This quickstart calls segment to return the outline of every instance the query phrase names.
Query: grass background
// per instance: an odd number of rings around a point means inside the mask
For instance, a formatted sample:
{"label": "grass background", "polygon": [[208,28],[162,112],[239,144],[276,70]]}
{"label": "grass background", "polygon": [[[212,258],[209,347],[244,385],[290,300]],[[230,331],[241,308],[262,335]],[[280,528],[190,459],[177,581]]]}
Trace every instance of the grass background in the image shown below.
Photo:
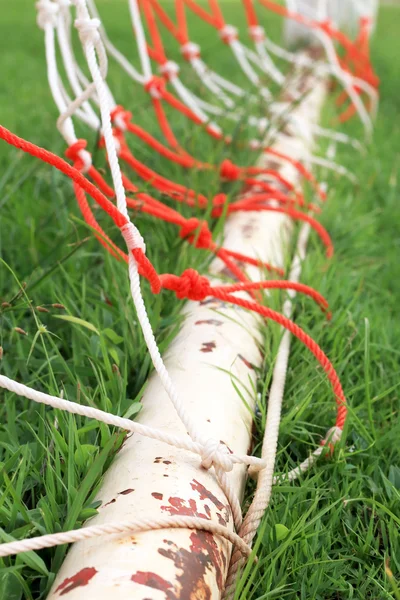
{"label": "grass background", "polygon": [[[314,235],[302,280],[329,297],[334,319],[328,325],[308,301],[296,300],[297,322],[318,340],[337,368],[351,406],[346,438],[332,460],[322,460],[299,484],[277,486],[259,536],[259,564],[248,566],[237,591],[237,598],[253,600],[271,598],[338,600],[400,598],[395,581],[400,581],[400,504],[399,407],[400,325],[397,308],[400,295],[398,179],[400,124],[398,41],[400,9],[386,5],[381,11],[373,48],[373,61],[382,82],[382,99],[374,140],[365,158],[343,147],[337,157],[360,178],[358,186],[320,171],[320,178],[328,179],[330,194],[322,219],[335,241],[335,258],[328,264]],[[62,176],[1,143],[0,148],[0,300],[12,305],[0,307],[1,373],[32,386],[123,415],[133,416],[140,408],[139,400],[151,367],[132,309],[124,266],[114,263],[97,244],[79,217],[70,184]],[[45,409],[0,391],[0,537],[2,541],[77,527],[95,512],[94,495],[102,475],[123,439],[120,433],[102,425]],[[11,130],[62,155],[65,147],[54,125],[57,117],[46,80],[42,34],[35,26],[34,4],[27,0],[8,3],[0,25],[1,78],[0,83],[1,122]],[[323,375],[299,343],[293,343],[279,446],[278,471],[293,467],[316,444],[333,418],[332,397]],[[45,597],[66,552],[65,547],[0,560],[0,600],[38,599]],[[149,245],[151,259],[159,271],[180,272],[190,264],[205,270],[209,256],[177,241],[175,228],[139,215],[136,220]],[[144,284],[145,300],[162,350],[179,328],[179,303],[168,292],[154,298]],[[112,62],[108,79],[118,101],[134,111],[134,118],[152,132],[157,131],[146,97]],[[135,59],[131,33],[126,24],[126,2],[101,0],[99,5],[110,36],[126,54]],[[243,83],[228,54],[207,27],[191,20],[192,37],[204,46],[204,56],[218,70]],[[227,151],[177,116],[173,126],[184,146],[210,162],[219,162]],[[155,169],[212,195],[218,188],[218,180],[180,171],[132,141],[132,149]],[[260,382],[263,401],[267,400],[273,354],[279,340],[279,329],[268,327],[265,367]],[[244,25],[239,3],[225,0],[222,6],[231,23]],[[98,333],[57,318],[65,314],[87,320]],[[267,26],[274,39],[280,38],[279,20],[268,17]],[[241,165],[255,159],[236,149],[229,156]],[[359,136],[361,128],[354,122],[346,130]],[[188,71],[183,78],[194,86],[199,85]],[[265,410],[261,410],[257,432],[261,434]],[[34,310],[37,305],[48,307],[48,314]],[[109,222],[99,214],[101,224],[109,231]],[[333,107],[327,107],[325,118],[328,123]],[[177,57],[176,48],[170,43],[171,57]],[[281,302],[284,296],[276,293],[272,301]],[[66,310],[51,306],[61,302]],[[93,149],[95,136],[88,136]]]}

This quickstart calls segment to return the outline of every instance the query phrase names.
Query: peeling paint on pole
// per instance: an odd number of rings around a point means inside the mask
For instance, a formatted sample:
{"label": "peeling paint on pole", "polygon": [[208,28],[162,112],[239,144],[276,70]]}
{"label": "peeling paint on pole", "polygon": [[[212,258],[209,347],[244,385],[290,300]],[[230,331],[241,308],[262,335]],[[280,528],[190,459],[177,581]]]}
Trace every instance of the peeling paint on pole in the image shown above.
{"label": "peeling paint on pole", "polygon": [[[184,529],[167,529],[135,534],[116,534],[73,544],[47,599],[83,600],[215,600],[221,598],[232,548],[229,542],[207,532]],[[204,436],[221,440],[233,452],[243,454],[251,451],[252,430],[257,372],[262,363],[261,317],[213,298],[198,303],[188,302],[184,308],[184,324],[165,356],[165,364],[188,410]],[[201,469],[199,457],[138,435],[129,435],[105,476],[97,497],[101,503],[98,514],[89,521],[91,525],[125,520],[142,515],[148,517],[171,515],[199,516],[234,529],[230,507],[212,472]],[[292,221],[283,214],[264,212],[234,214],[227,219],[224,235],[224,247],[282,266],[292,228]],[[172,433],[186,433],[157,377],[153,374],[143,398],[143,408],[138,419],[142,423]],[[292,111],[310,124],[317,122],[326,87],[309,74],[305,80],[303,75],[289,81],[288,88],[295,92],[299,84],[310,90],[305,101]],[[306,138],[279,136],[275,148],[299,160],[310,148],[312,135]],[[237,466],[229,475],[238,495],[243,493],[246,477],[245,467]],[[282,175],[297,186],[300,175],[291,164],[275,159]],[[209,269],[215,284],[225,274],[224,265],[216,258]],[[257,267],[251,267],[246,271],[253,280],[263,278]],[[269,167],[267,154],[259,165]]]}

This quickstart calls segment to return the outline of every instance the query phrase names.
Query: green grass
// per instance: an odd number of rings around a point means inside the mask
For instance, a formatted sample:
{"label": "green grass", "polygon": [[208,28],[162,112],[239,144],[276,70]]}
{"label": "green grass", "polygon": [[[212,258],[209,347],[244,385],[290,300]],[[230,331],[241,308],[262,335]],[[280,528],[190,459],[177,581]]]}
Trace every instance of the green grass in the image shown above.
{"label": "green grass", "polygon": [[[345,180],[328,175],[330,194],[322,220],[333,237],[336,255],[328,265],[314,235],[302,279],[328,296],[334,317],[328,325],[307,300],[296,299],[296,321],[318,340],[337,368],[351,407],[345,440],[332,459],[323,459],[299,483],[277,486],[258,538],[258,565],[249,563],[237,591],[237,598],[251,600],[273,598],[333,600],[398,598],[400,577],[400,493],[399,418],[400,322],[396,315],[400,295],[398,171],[400,127],[398,86],[400,67],[394,51],[400,23],[400,11],[394,7],[384,7],[373,47],[373,60],[382,81],[382,101],[373,144],[364,158],[343,148],[337,158],[356,173],[360,182],[356,188]],[[32,386],[123,415],[134,415],[151,367],[130,299],[125,268],[106,255],[81,221],[69,182],[47,167],[1,144],[0,201],[0,301],[10,303],[0,311],[0,343],[4,352],[0,367],[2,373]],[[93,500],[100,480],[123,438],[107,426],[48,410],[1,391],[0,416],[0,537],[3,542],[77,527],[97,510]],[[2,125],[62,155],[64,145],[55,127],[56,114],[46,82],[42,34],[35,29],[33,3],[23,0],[7,4],[0,27]],[[286,470],[305,457],[316,444],[334,418],[330,389],[315,362],[297,341],[292,348],[279,447],[278,471]],[[0,600],[43,599],[67,551],[66,547],[0,560]],[[149,256],[159,271],[179,273],[190,264],[205,270],[210,256],[178,241],[175,228],[139,215],[136,220],[149,246]],[[154,298],[144,284],[144,296],[162,351],[179,329],[179,302],[168,292]],[[147,128],[156,131],[146,97],[111,63],[109,79],[118,101],[122,101]],[[206,160],[217,162],[228,152],[178,117],[173,122],[183,144]],[[212,195],[218,188],[218,180],[181,172],[136,143],[131,146],[151,167]],[[123,1],[101,3],[110,34],[126,54],[133,54],[132,38],[125,19],[126,7]],[[221,70],[229,69],[229,56],[212,37],[207,27],[193,21],[206,58]],[[279,330],[269,327],[263,380],[259,384],[265,402]],[[223,6],[231,21],[241,25],[240,5],[226,1]],[[89,322],[99,332],[58,318],[67,314]],[[241,164],[254,159],[237,150],[229,156]],[[271,31],[279,39],[278,20],[269,21]],[[346,130],[359,135],[360,127],[355,123]],[[108,232],[111,226],[105,217],[98,216]],[[262,431],[263,417],[259,419],[256,444]],[[46,306],[50,312],[37,312],[35,306]],[[66,310],[51,306],[60,302]]]}

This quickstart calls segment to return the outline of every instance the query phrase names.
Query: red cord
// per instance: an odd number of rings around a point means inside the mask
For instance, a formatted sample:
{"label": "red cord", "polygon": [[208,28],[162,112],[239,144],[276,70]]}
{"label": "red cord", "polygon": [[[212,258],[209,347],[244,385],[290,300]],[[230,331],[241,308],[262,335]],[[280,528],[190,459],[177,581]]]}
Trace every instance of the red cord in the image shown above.
{"label": "red cord", "polygon": [[[190,268],[179,277],[171,274],[158,275],[150,262],[141,250],[137,248],[132,251],[137,262],[140,274],[148,279],[153,292],[157,293],[163,288],[174,291],[178,297],[200,301],[210,296],[257,313],[267,319],[275,321],[296,336],[313,354],[324,370],[331,384],[337,404],[336,426],[342,429],[347,415],[346,400],[337,374],[329,360],[317,343],[292,321],[281,314],[256,302],[237,297],[231,294],[237,291],[274,288],[291,289],[307,294],[317,302],[323,310],[327,310],[327,301],[310,287],[288,282],[244,282],[240,284],[212,287],[207,279],[194,270]],[[120,228],[128,222],[113,204],[75,168],[50,152],[22,139],[0,125],[0,138],[12,145],[30,154],[55,167],[73,180],[80,206],[85,212],[87,222],[99,233],[103,234],[88,206],[83,190],[87,192],[113,219]],[[198,227],[197,219],[184,221],[184,233],[190,238]],[[114,255],[125,256],[104,233],[107,244],[98,236],[103,245]],[[212,244],[205,228],[202,224],[198,241],[203,236],[201,244]],[[151,198],[154,209],[166,210],[162,204]],[[78,157],[78,166],[83,166],[83,162]]]}

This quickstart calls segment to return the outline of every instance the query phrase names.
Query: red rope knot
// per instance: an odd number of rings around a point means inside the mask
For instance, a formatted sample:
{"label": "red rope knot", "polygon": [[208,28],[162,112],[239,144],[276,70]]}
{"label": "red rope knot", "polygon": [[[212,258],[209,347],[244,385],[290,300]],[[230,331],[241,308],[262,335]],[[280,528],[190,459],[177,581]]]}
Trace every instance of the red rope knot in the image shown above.
{"label": "red rope knot", "polygon": [[176,62],[169,60],[159,66],[159,72],[164,76],[167,81],[171,81],[171,80],[176,78],[180,70],[179,66]]}
{"label": "red rope knot", "polygon": [[165,80],[162,78],[157,76],[153,76],[144,84],[144,89],[149,93],[152,98],[156,99],[160,99],[163,97],[165,90]]}
{"label": "red rope knot", "polygon": [[120,228],[121,233],[124,238],[129,252],[135,249],[140,249],[144,254],[146,251],[146,246],[143,238],[139,231],[136,227],[132,222],[128,221],[122,226]]}
{"label": "red rope knot", "polygon": [[214,439],[209,439],[203,446],[200,454],[202,459],[201,464],[202,467],[208,470],[213,466],[217,469],[221,469],[225,472],[229,472],[233,470],[234,463],[230,457],[228,448],[226,446]]}
{"label": "red rope knot", "polygon": [[220,29],[219,30],[219,35],[223,43],[230,45],[228,44],[230,44],[238,38],[238,32],[237,28],[231,25],[227,24]]}
{"label": "red rope knot", "polygon": [[262,42],[265,38],[265,31],[263,27],[259,25],[254,25],[249,27],[249,35],[252,40],[257,43],[258,42]]}
{"label": "red rope knot", "polygon": [[132,113],[128,111],[122,106],[118,105],[111,111],[110,115],[112,123],[114,123],[119,130],[126,131],[127,129],[127,124],[131,121],[132,117]]}
{"label": "red rope knot", "polygon": [[200,56],[200,46],[197,44],[193,42],[190,41],[180,46],[180,51],[184,59],[190,62],[192,59],[199,58]]}
{"label": "red rope knot", "polygon": [[92,165],[92,161],[91,154],[85,150],[87,146],[87,141],[83,139],[79,139],[73,144],[65,151],[65,156],[71,160],[76,168],[83,173],[87,173],[90,169]]}
{"label": "red rope knot", "polygon": [[174,291],[178,299],[188,299],[194,301],[202,301],[210,295],[211,286],[207,278],[201,275],[195,270],[190,268],[184,271],[180,277],[173,275],[160,275],[161,287]]}
{"label": "red rope knot", "polygon": [[186,220],[184,224],[181,227],[180,234],[179,234],[181,238],[186,239],[197,248],[202,249],[209,249],[212,245],[212,235],[209,229],[206,221],[201,221],[198,219],[193,217]]}
{"label": "red rope knot", "polygon": [[213,207],[218,208],[216,207],[221,207],[225,204],[227,199],[227,195],[222,193],[218,194],[213,198],[212,203]]}
{"label": "red rope knot", "polygon": [[235,180],[239,179],[242,173],[241,168],[236,165],[229,160],[230,159],[225,159],[220,166],[220,176],[225,179],[231,180]]}

